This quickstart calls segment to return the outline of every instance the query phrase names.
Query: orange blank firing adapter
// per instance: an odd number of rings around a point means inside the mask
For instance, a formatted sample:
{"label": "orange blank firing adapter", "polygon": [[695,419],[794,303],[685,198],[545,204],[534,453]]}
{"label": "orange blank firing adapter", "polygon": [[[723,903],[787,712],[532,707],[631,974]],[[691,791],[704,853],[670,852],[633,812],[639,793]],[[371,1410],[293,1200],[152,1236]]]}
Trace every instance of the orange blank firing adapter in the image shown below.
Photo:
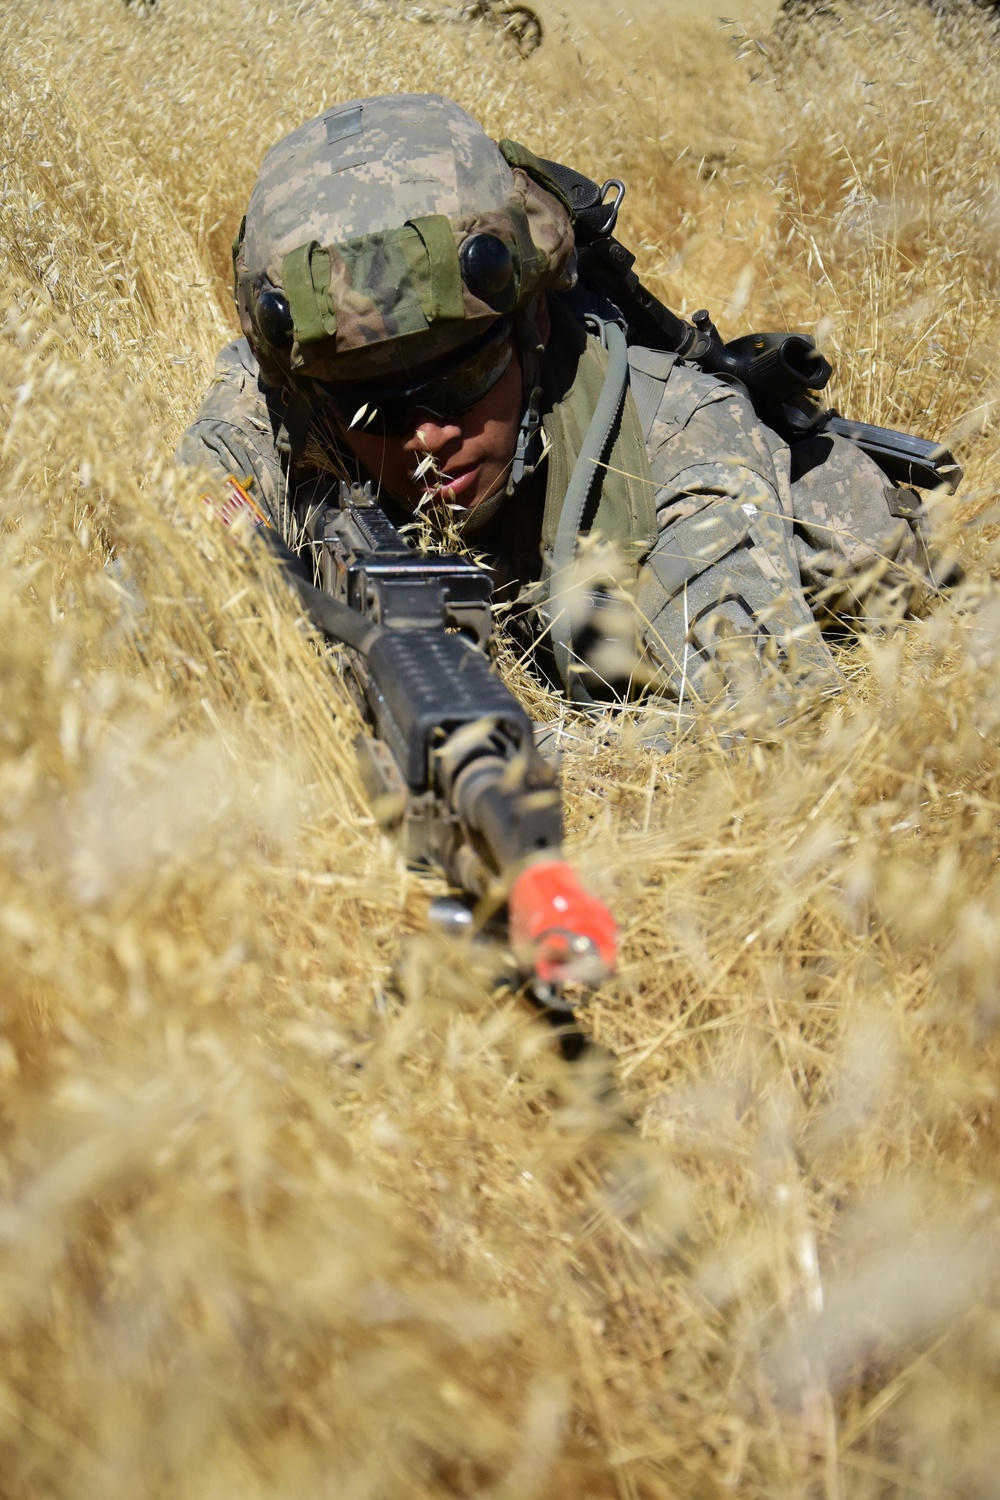
{"label": "orange blank firing adapter", "polygon": [[617,959],[617,925],[606,905],[584,889],[574,871],[564,861],[544,861],[527,866],[513,881],[508,896],[510,944],[519,963],[547,986],[573,981],[594,987],[614,971]]}

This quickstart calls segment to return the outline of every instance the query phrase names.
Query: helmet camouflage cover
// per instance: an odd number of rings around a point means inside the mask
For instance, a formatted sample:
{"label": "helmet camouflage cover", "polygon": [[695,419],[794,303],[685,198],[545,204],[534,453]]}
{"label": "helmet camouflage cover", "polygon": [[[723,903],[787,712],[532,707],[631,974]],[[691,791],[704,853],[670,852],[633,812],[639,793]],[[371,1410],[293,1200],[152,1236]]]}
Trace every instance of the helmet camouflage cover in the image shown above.
{"label": "helmet camouflage cover", "polygon": [[234,251],[235,291],[242,327],[265,373],[283,382],[296,375],[332,381],[391,377],[447,354],[483,334],[498,318],[525,306],[539,292],[573,284],[574,245],[570,212],[523,168],[531,154],[505,140],[499,148],[462,108],[436,95],[390,95],[339,104],[295,130],[267,152]]}

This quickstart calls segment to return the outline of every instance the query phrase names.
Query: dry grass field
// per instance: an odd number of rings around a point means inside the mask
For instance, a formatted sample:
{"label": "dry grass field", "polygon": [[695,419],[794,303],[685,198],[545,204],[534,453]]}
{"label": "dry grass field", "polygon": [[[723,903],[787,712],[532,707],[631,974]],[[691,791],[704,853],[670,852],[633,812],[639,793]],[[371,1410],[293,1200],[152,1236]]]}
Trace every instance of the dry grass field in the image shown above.
{"label": "dry grass field", "polygon": [[[685,6],[544,8],[550,39],[527,63],[474,27],[421,22],[382,0],[163,0],[150,12],[112,0],[5,1],[0,21],[0,1489],[1,1500],[640,1500],[1000,1496],[1000,590],[1000,427],[1000,46],[977,17],[858,5],[791,53]],[[564,1065],[535,1018],[485,992],[467,960],[421,936],[433,882],[409,874],[370,818],[352,766],[353,709],[283,592],[201,521],[197,489],[169,461],[234,321],[227,290],[228,251],[263,151],[284,132],[333,101],[391,89],[448,91],[492,130],[630,186],[622,231],[650,280],[679,311],[710,305],[725,334],[786,326],[816,332],[837,365],[840,409],[954,441],[967,470],[962,497],[933,502],[940,536],[962,553],[968,582],[921,621],[843,647],[849,690],[771,745],[723,750],[706,734],[659,756],[636,752],[609,718],[567,755],[568,814],[574,858],[622,921],[622,969],[587,1008],[585,1024],[615,1059],[617,1092],[595,1064]],[[116,554],[142,602],[104,564]]]}

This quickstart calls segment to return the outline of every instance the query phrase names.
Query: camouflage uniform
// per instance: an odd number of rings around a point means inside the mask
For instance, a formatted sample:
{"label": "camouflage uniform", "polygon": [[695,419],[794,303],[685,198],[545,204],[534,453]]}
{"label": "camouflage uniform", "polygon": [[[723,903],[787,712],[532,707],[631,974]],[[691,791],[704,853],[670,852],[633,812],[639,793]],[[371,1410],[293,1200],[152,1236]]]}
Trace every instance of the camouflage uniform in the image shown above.
{"label": "camouflage uniform", "polygon": [[[341,105],[295,132],[266,158],[234,256],[239,311],[245,334],[219,354],[213,386],[178,449],[179,459],[252,482],[252,493],[275,527],[293,541],[305,510],[357,467],[319,405],[302,397],[310,382],[402,372],[444,349],[459,348],[503,311],[523,309],[537,295],[548,294],[553,329],[539,369],[529,373],[543,391],[542,417],[552,445],[547,465],[471,512],[464,531],[493,561],[499,599],[511,604],[520,629],[543,637],[552,542],[568,464],[600,383],[601,351],[560,293],[572,284],[572,237],[560,206],[452,104],[423,97]],[[668,355],[636,348],[629,352],[631,390],[589,525],[624,553],[645,652],[660,691],[673,698],[710,700],[746,681],[746,659],[779,663],[784,674],[826,685],[836,674],[814,621],[821,600],[832,613],[863,614],[886,579],[909,586],[923,560],[916,500],[893,490],[875,464],[843,439],[820,437],[790,448],[759,422],[743,392]],[[453,273],[461,243],[485,231],[509,244],[518,278],[506,307],[480,300]],[[290,326],[284,339],[271,340],[263,325],[261,294],[277,286],[288,293]],[[338,241],[330,244],[330,218],[337,222]],[[402,230],[370,227],[405,222]]]}

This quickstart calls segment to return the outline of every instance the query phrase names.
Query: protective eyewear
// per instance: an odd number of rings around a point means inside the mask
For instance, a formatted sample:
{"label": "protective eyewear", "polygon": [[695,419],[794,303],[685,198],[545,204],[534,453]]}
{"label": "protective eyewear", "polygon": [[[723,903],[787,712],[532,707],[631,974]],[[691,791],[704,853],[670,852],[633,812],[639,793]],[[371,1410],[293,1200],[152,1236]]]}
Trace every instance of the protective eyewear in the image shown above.
{"label": "protective eyewear", "polygon": [[461,348],[457,355],[432,367],[425,367],[420,380],[408,385],[395,381],[337,383],[314,381],[342,427],[396,438],[407,435],[417,427],[422,413],[446,423],[466,413],[492,390],[509,368],[513,354],[510,319],[503,319],[474,345]]}

